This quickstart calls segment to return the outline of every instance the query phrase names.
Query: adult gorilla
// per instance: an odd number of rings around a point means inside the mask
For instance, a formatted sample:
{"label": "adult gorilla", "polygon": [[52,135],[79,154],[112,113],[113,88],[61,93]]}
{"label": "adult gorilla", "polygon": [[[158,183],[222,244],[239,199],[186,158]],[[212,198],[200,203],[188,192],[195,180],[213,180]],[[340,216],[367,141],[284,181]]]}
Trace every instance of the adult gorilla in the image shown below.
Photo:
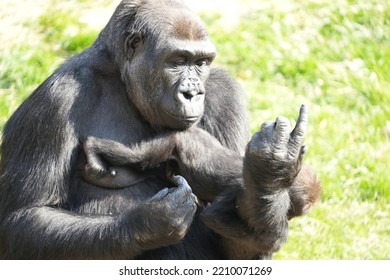
{"label": "adult gorilla", "polygon": [[[89,49],[67,61],[24,102],[9,120],[4,130],[1,150],[0,183],[0,258],[125,259],[183,259],[268,258],[287,238],[288,218],[307,210],[317,196],[319,185],[313,173],[301,163],[305,150],[302,145],[307,123],[307,110],[303,106],[296,126],[290,136],[290,128],[286,119],[278,118],[276,122],[264,124],[245,149],[247,138],[247,128],[244,108],[240,100],[240,90],[233,80],[220,70],[210,70],[209,66],[215,55],[215,50],[201,21],[179,3],[173,0],[161,1],[125,0],[119,5],[109,23]],[[183,176],[166,177],[166,169],[171,160],[142,168],[126,166],[128,186],[120,188],[102,188],[85,179],[83,172],[85,165],[95,168],[82,148],[87,139],[100,139],[129,147],[142,147],[146,143],[164,137],[168,134],[176,134],[172,156],[179,161],[175,172]],[[104,152],[101,158],[97,157],[97,175],[116,162],[114,150],[109,156],[114,162],[105,162]],[[290,200],[300,208],[297,212],[290,208]],[[190,181],[191,189],[183,177]]]}

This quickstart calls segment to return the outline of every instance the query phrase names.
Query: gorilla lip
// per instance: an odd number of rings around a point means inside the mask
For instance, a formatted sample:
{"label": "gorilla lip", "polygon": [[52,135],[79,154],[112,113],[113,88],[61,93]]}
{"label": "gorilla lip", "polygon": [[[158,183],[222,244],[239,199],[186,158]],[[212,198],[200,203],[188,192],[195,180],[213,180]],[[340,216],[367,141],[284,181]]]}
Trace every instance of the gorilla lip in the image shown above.
{"label": "gorilla lip", "polygon": [[200,117],[199,115],[195,116],[184,116],[186,117],[182,116],[176,115],[169,112],[166,113],[170,116],[170,117],[175,119],[176,120],[187,122],[191,122],[192,123],[197,121]]}
{"label": "gorilla lip", "polygon": [[182,120],[187,121],[195,121],[200,117],[198,116],[191,116],[193,117],[188,117],[182,118]]}

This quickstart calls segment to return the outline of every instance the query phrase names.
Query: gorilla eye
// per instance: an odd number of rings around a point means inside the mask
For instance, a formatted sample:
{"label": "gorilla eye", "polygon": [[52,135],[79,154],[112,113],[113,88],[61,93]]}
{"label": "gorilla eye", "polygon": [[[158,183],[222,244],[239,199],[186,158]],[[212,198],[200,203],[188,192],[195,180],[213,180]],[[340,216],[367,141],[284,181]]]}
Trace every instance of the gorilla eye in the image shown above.
{"label": "gorilla eye", "polygon": [[206,66],[210,63],[209,62],[207,59],[201,59],[199,60],[198,60],[195,62],[197,66],[201,67]]}
{"label": "gorilla eye", "polygon": [[186,65],[187,62],[185,58],[179,58],[175,60],[174,60],[172,64],[175,66],[182,66]]}

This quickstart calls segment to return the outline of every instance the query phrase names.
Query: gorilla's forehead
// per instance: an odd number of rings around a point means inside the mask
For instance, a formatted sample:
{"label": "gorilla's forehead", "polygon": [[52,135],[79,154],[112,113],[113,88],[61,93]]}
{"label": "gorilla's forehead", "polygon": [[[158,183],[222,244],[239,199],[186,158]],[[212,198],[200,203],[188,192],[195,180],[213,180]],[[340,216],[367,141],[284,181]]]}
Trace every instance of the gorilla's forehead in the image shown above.
{"label": "gorilla's forehead", "polygon": [[190,16],[182,13],[172,18],[172,36],[179,39],[186,40],[198,41],[203,40],[208,37],[208,33],[202,22],[197,18],[192,15]]}
{"label": "gorilla's forehead", "polygon": [[203,38],[198,40],[194,40],[172,39],[172,38],[168,40],[162,40],[160,45],[157,48],[157,52],[162,54],[166,54],[168,55],[173,52],[187,54],[193,56],[216,56],[216,49],[214,45],[209,38]]}
{"label": "gorilla's forehead", "polygon": [[173,1],[146,1],[145,3],[139,11],[140,20],[148,25],[151,30],[155,31],[159,35],[167,36],[170,38],[175,38],[185,40],[194,40],[192,41],[202,40],[208,37],[208,32],[202,21],[195,13],[179,2]]}

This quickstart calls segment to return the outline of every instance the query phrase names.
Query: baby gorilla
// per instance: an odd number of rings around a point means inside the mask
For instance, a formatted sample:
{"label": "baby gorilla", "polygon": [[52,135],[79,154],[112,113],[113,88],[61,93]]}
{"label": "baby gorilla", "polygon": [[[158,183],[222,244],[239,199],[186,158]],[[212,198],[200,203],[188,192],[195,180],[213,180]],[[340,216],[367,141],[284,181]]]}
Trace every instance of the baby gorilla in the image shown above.
{"label": "baby gorilla", "polygon": [[[211,203],[221,191],[238,188],[237,180],[239,174],[232,174],[236,170],[240,170],[243,163],[243,157],[224,147],[210,134],[199,128],[192,128],[186,131],[168,133],[148,141],[144,141],[133,147],[129,147],[114,141],[88,137],[83,146],[87,161],[82,174],[84,180],[96,186],[106,188],[124,188],[134,184],[137,174],[134,170],[139,169],[146,170],[165,163],[167,178],[174,183],[176,180],[174,175],[180,175],[187,179],[194,193],[202,201]],[[314,172],[303,164],[300,175],[288,191],[290,198],[290,207],[288,213],[288,219],[308,213],[320,197],[321,186]],[[224,184],[216,184],[215,175],[217,169],[219,178],[226,178]],[[231,165],[226,166],[226,161],[219,161],[222,155],[229,157]],[[224,190],[219,189],[221,185],[225,186]],[[204,151],[204,146],[209,151]],[[225,162],[225,167],[220,163]],[[231,168],[233,164],[237,168]]]}
{"label": "baby gorilla", "polygon": [[[229,149],[223,147],[217,139],[202,129],[194,127],[184,131],[169,132],[149,140],[143,141],[136,145],[129,147],[115,141],[88,137],[83,146],[87,163],[82,171],[83,179],[93,185],[106,188],[124,188],[134,184],[135,178],[144,179],[137,175],[140,168],[142,172],[165,163],[167,176],[170,181],[174,175],[181,175],[187,180],[194,192],[200,200],[207,202],[213,201],[218,194],[225,190],[227,185],[231,188],[237,188],[242,182],[242,163],[243,157]],[[224,165],[221,156],[229,162],[229,166]]]}

